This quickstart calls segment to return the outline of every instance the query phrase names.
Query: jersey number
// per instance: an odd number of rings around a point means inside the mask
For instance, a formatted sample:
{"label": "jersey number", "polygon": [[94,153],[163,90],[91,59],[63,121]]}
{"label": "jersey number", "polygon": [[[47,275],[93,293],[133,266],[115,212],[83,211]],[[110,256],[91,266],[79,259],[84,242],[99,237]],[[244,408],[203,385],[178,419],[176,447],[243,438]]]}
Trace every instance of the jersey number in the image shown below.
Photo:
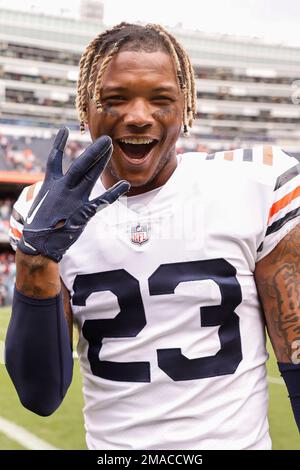
{"label": "jersey number", "polygon": [[[239,326],[239,318],[233,310],[240,304],[242,298],[240,285],[236,277],[236,269],[224,259],[207,260],[184,262],[160,265],[148,280],[150,295],[175,295],[174,290],[180,283],[199,280],[213,280],[219,287],[221,295],[221,304],[217,306],[200,307],[201,327],[221,326],[218,331],[221,348],[215,355],[192,359],[187,358],[182,352],[180,347],[176,348],[157,349],[158,366],[174,381],[192,380],[218,376],[234,373],[242,359],[241,340]],[[146,361],[132,362],[116,362],[100,360],[99,356],[104,338],[128,338],[137,336],[147,323],[138,280],[125,270],[121,269],[107,272],[77,275],[74,282],[74,294],[72,299],[73,305],[85,306],[87,298],[94,292],[109,291],[116,295],[121,310],[114,319],[98,319],[86,320],[83,325],[82,334],[89,344],[88,351],[88,357],[93,374],[108,380],[138,382],[150,382],[150,363]]]}

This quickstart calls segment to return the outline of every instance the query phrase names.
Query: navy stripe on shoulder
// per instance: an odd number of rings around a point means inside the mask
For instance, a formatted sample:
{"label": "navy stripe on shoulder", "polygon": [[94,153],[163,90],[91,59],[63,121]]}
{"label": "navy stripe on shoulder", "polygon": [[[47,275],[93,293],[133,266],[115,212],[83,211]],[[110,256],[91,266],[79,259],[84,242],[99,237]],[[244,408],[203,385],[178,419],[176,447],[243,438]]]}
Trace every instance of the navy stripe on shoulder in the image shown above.
{"label": "navy stripe on shoulder", "polygon": [[288,156],[292,158],[296,158],[288,152],[282,149],[280,150]]}
{"label": "navy stripe on shoulder", "polygon": [[277,190],[289,181],[300,174],[300,163],[298,163],[298,164],[294,166],[286,171],[281,175],[277,178],[274,190]]}
{"label": "navy stripe on shoulder", "polygon": [[300,215],[300,207],[297,208],[289,212],[283,217],[274,222],[271,226],[269,226],[267,230],[266,235],[267,236],[277,231],[290,220]]}
{"label": "navy stripe on shoulder", "polygon": [[252,163],[253,159],[253,149],[251,148],[245,148],[247,149],[243,149],[243,161],[251,161]]}
{"label": "navy stripe on shoulder", "polygon": [[19,223],[23,225],[24,225],[24,219],[20,213],[15,210],[17,209],[13,208],[12,213],[13,218]]}

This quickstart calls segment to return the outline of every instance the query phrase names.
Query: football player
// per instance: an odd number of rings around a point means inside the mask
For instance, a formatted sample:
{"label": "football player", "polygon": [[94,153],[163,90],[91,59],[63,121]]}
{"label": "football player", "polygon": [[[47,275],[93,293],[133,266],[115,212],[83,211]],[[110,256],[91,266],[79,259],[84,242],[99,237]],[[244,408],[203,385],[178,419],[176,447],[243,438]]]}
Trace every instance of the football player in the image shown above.
{"label": "football player", "polygon": [[73,321],[79,329],[78,355],[83,376],[84,412],[88,448],[96,449],[269,449],[271,445],[267,416],[268,394],[266,371],[265,320],[282,375],[286,382],[296,421],[300,427],[299,305],[300,295],[299,162],[278,147],[264,146],[210,154],[189,153],[177,156],[175,146],[181,131],[186,135],[196,115],[196,89],[192,66],[185,50],[171,34],[159,25],[150,24],[145,26],[122,23],[96,37],[87,47],[80,61],[77,102],[82,131],[87,125],[93,142],[63,176],[61,163],[68,132],[60,129],[49,157],[44,181],[24,189],[15,205],[11,221],[11,241],[16,247],[17,276],[12,315],[6,339],[6,362],[8,371],[24,406],[41,415],[51,414],[62,401],[72,378],[72,355],[67,325],[71,333]]}

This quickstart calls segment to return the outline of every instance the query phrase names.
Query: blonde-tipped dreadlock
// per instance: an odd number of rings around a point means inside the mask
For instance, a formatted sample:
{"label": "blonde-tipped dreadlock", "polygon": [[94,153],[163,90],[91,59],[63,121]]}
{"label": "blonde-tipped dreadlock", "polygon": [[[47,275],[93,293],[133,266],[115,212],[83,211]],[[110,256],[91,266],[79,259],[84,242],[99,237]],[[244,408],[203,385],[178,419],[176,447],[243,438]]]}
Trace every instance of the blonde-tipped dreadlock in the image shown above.
{"label": "blonde-tipped dreadlock", "polygon": [[[185,50],[174,37],[164,28],[160,25],[154,24],[148,24],[144,26],[123,22],[97,36],[87,47],[80,60],[80,66],[79,77],[77,87],[77,93],[76,104],[79,115],[81,131],[84,131],[85,123],[87,121],[88,99],[93,99],[99,112],[102,112],[101,97],[101,86],[102,78],[107,67],[114,56],[121,48],[124,50],[144,50],[148,52],[152,52],[163,48],[168,51],[173,61],[176,71],[179,86],[183,93],[184,98],[183,121],[183,129],[184,135],[188,135],[188,127],[192,127],[193,121],[196,115],[196,108],[197,102],[195,82],[193,69],[188,55]],[[100,58],[102,61],[100,68],[98,68]]]}

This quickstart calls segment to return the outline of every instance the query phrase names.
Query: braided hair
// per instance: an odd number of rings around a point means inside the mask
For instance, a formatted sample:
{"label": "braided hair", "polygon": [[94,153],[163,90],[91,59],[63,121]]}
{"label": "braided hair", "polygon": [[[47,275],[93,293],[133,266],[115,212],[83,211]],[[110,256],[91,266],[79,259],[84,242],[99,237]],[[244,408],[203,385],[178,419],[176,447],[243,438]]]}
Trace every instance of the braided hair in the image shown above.
{"label": "braided hair", "polygon": [[[183,120],[183,131],[184,135],[188,135],[188,127],[192,127],[193,121],[196,115],[196,110],[197,100],[195,82],[193,69],[188,54],[175,37],[159,24],[148,24],[144,26],[122,22],[121,23],[105,31],[97,36],[89,43],[81,57],[79,67],[80,67],[77,88],[76,106],[78,111],[80,123],[80,129],[83,133],[87,121],[88,99],[92,99],[96,105],[97,111],[102,112],[101,97],[101,84],[104,73],[112,59],[121,49],[126,50],[153,52],[163,49],[169,53],[175,66],[178,84],[183,94],[184,99]],[[98,66],[100,58],[102,60],[100,68]]]}

